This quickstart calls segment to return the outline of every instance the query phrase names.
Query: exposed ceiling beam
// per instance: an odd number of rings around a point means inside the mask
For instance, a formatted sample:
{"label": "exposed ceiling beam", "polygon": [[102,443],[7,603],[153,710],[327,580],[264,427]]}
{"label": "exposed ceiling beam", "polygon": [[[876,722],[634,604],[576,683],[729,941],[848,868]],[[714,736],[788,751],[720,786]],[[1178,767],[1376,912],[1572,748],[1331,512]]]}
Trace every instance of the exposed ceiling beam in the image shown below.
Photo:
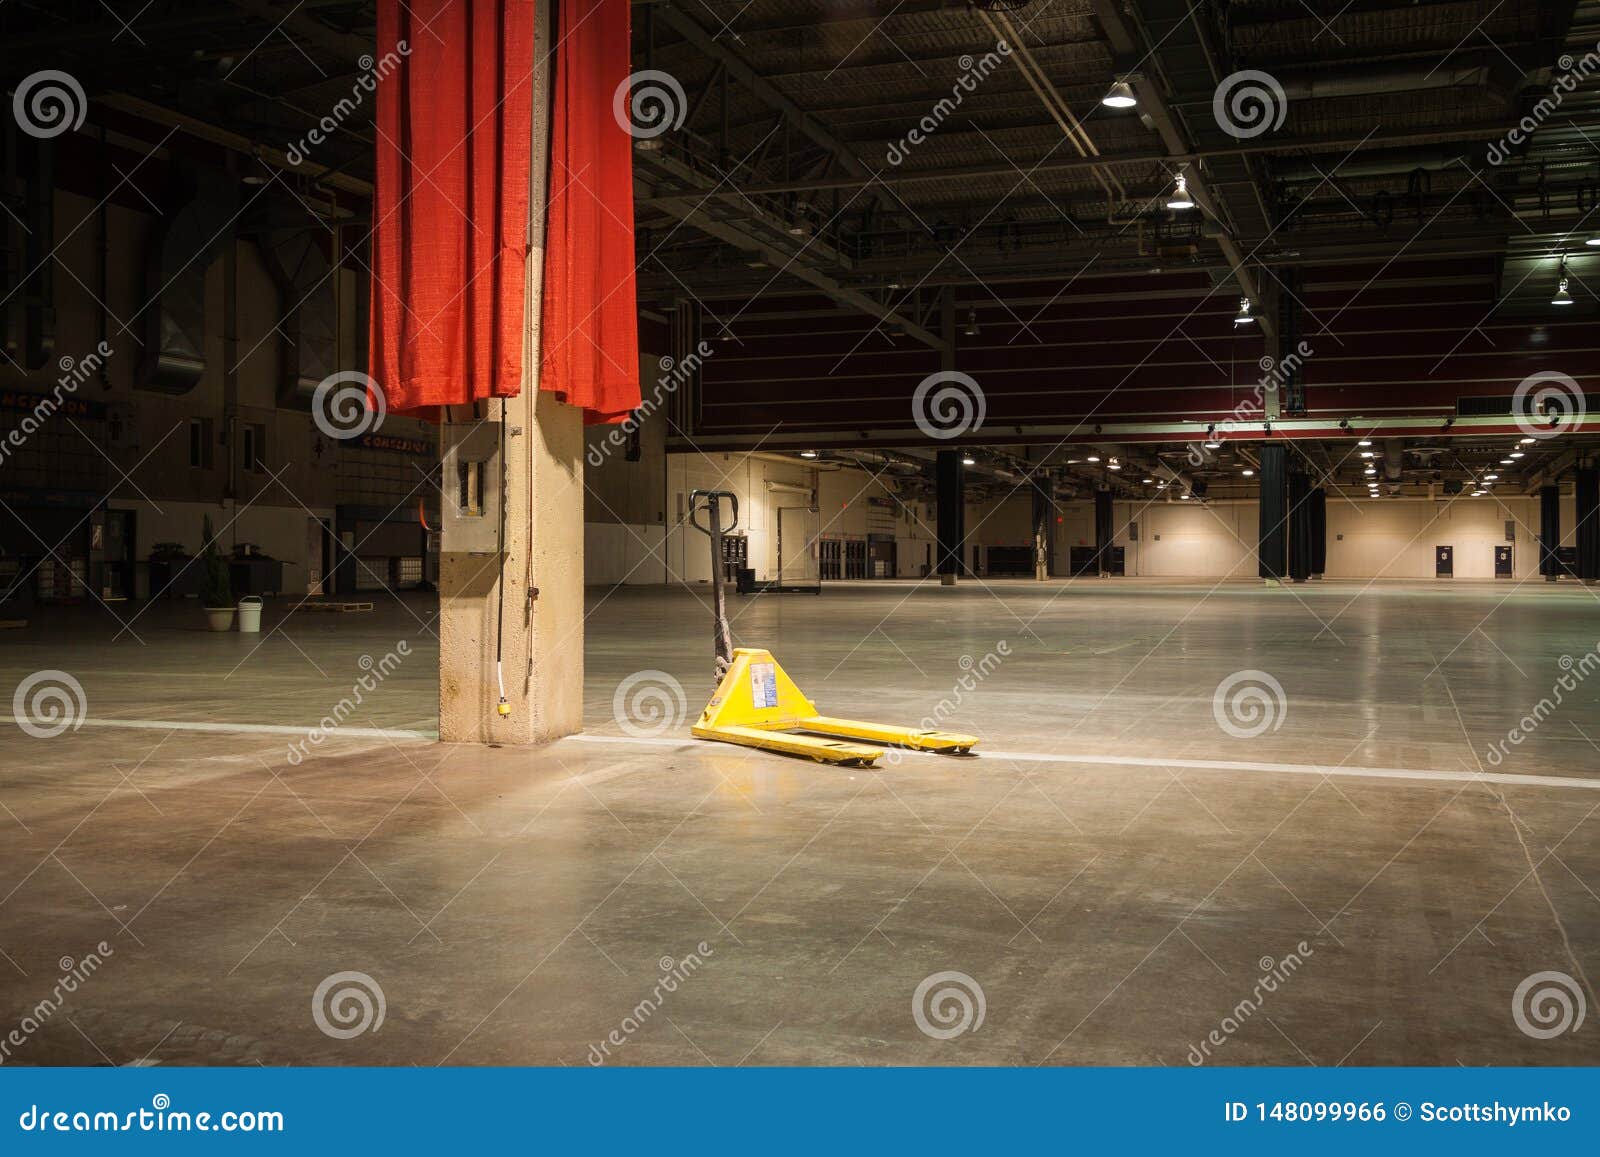
{"label": "exposed ceiling beam", "polygon": [[338,31],[307,13],[301,3],[279,3],[272,0],[228,0],[233,6],[273,25],[291,30],[316,46],[350,63],[359,63],[364,56],[370,58],[375,52],[375,39]]}
{"label": "exposed ceiling beam", "polygon": [[672,215],[707,234],[745,251],[759,254],[778,271],[807,282],[834,300],[902,328],[907,335],[935,349],[944,349],[945,343],[942,338],[895,312],[892,308],[860,291],[845,286],[825,273],[799,262],[770,243],[748,232],[735,222],[717,220],[695,205],[673,202],[663,206]]}
{"label": "exposed ceiling beam", "polygon": [[[808,265],[734,221],[718,220],[706,212],[701,204],[678,198],[655,198],[642,201],[716,238],[745,251],[759,253],[777,269],[809,283],[834,300],[896,326],[915,339],[935,349],[946,349],[946,340],[860,290],[847,287],[833,277]],[[670,0],[660,0],[650,6],[651,18],[660,20],[708,58],[719,65],[727,78],[737,82],[784,116],[788,125],[833,155],[839,167],[865,181],[871,178],[871,169],[856,157],[846,144],[752,67],[745,59],[707,31]]]}
{"label": "exposed ceiling beam", "polygon": [[[1502,134],[1506,126],[1486,123],[1441,130],[1389,135],[1380,131],[1360,136],[1276,139],[1179,152],[1149,152],[1110,154],[1089,158],[1076,157],[1046,161],[1029,168],[1030,177],[1085,170],[1104,165],[1163,164],[1191,164],[1220,157],[1232,156],[1243,157],[1282,154],[1343,153],[1355,148],[1384,149],[1490,139]],[[972,179],[1016,177],[1017,170],[1012,164],[923,170],[897,170],[892,176],[833,178],[742,186],[742,191],[754,195],[856,189],[875,182],[891,190],[910,184],[958,182]],[[1578,126],[1590,133],[1600,132],[1600,123]]]}
{"label": "exposed ceiling beam", "polygon": [[730,76],[774,109],[783,112],[794,129],[837,156],[842,167],[858,177],[870,177],[871,170],[853,155],[849,147],[813,116],[797,104],[752,67],[747,61],[710,34],[697,22],[669,0],[651,5],[652,16],[670,27],[711,60],[722,65]]}
{"label": "exposed ceiling beam", "polygon": [[98,103],[153,123],[179,128],[198,138],[228,149],[257,158],[287,172],[304,175],[332,187],[371,198],[374,186],[371,182],[339,172],[334,169],[308,160],[295,165],[282,149],[256,142],[246,136],[128,94],[112,93],[98,98]]}
{"label": "exposed ceiling beam", "polygon": [[[1236,239],[1237,228],[1226,203],[1209,188],[1203,171],[1198,166],[1187,171],[1188,188],[1201,209],[1223,226],[1223,232],[1215,241],[1229,265],[1242,293],[1256,303],[1258,323],[1272,350],[1277,341],[1276,319],[1263,296],[1263,286],[1248,265],[1249,256]],[[1133,75],[1128,78],[1138,97],[1140,111],[1160,136],[1171,160],[1195,152],[1192,143],[1170,108],[1162,85],[1148,75]],[[1096,16],[1113,45],[1126,44],[1135,50],[1140,42],[1139,28],[1114,4],[1096,3]],[[1158,44],[1148,52],[1147,67],[1153,71],[1159,67],[1162,45]],[[1199,37],[1199,28],[1195,27],[1192,35]],[[1240,157],[1237,164],[1248,164]]]}

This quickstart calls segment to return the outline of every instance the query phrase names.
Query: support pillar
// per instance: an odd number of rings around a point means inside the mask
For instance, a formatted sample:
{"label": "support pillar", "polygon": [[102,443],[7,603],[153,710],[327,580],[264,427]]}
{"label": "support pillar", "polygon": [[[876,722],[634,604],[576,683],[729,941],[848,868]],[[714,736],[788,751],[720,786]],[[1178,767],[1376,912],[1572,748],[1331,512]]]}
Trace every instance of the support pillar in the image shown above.
{"label": "support pillar", "polygon": [[1032,502],[1032,520],[1034,551],[1034,566],[1036,582],[1048,579],[1053,568],[1053,503],[1051,499],[1051,483],[1047,474],[1039,467],[1030,479]]}
{"label": "support pillar", "polygon": [[1271,581],[1280,581],[1286,573],[1286,517],[1287,513],[1286,492],[1287,449],[1284,445],[1268,443],[1260,448],[1260,489],[1258,535],[1258,575]]}
{"label": "support pillar", "polygon": [[1327,515],[1326,490],[1322,486],[1312,490],[1310,497],[1311,523],[1311,577],[1318,579],[1324,577],[1326,566],[1327,538]]}
{"label": "support pillar", "polygon": [[[491,426],[505,454],[499,464],[505,518],[503,551],[443,553],[440,562],[439,732],[441,741],[518,744],[542,742],[581,730],[583,699],[583,587],[584,433],[582,412],[538,388],[544,242],[542,213],[536,213],[530,240],[525,306],[522,392],[515,398],[479,403],[471,422]],[[549,72],[542,62],[535,72],[532,206],[545,205],[549,119]],[[550,60],[548,17],[541,18],[534,59]],[[500,683],[496,679],[496,636],[500,639],[502,680],[509,713],[499,714]],[[452,479],[444,479],[444,502],[457,501]],[[498,437],[503,413],[505,426],[503,443]],[[445,426],[446,439],[460,431]]]}
{"label": "support pillar", "polygon": [[1289,575],[1297,583],[1308,581],[1312,572],[1313,530],[1309,479],[1302,471],[1296,470],[1288,476],[1288,519],[1290,530],[1289,553]]}
{"label": "support pillar", "polygon": [[1562,569],[1557,554],[1561,541],[1560,487],[1553,484],[1540,487],[1540,505],[1541,517],[1539,541],[1539,572],[1549,582],[1557,581]]}
{"label": "support pillar", "polygon": [[935,476],[936,486],[937,529],[936,571],[940,576],[942,585],[953,586],[962,570],[964,538],[964,471],[960,451],[940,450],[936,456]]}
{"label": "support pillar", "polygon": [[[446,742],[525,744],[543,742],[581,730],[583,670],[583,414],[544,391],[526,389],[506,404],[505,539],[503,558],[493,553],[445,552],[440,559],[440,739]],[[497,635],[500,643],[500,670],[510,713],[499,715],[500,682],[496,678]],[[499,428],[500,404],[492,401],[484,425]]]}
{"label": "support pillar", "polygon": [[1114,534],[1113,497],[1109,489],[1100,489],[1095,491],[1094,502],[1094,518],[1096,542],[1096,571],[1102,577],[1110,576],[1112,568],[1112,553]]}
{"label": "support pillar", "polygon": [[1600,579],[1600,469],[1593,466],[1582,466],[1574,470],[1575,541],[1578,578],[1587,583]]}

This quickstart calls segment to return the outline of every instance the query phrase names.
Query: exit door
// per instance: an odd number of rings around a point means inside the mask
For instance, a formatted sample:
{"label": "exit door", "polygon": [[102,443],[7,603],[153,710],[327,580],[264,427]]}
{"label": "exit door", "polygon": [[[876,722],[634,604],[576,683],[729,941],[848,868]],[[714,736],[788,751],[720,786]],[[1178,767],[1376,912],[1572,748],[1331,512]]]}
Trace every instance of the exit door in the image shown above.
{"label": "exit door", "polygon": [[1453,546],[1444,545],[1436,547],[1436,577],[1453,577]]}
{"label": "exit door", "polygon": [[1508,578],[1513,576],[1513,568],[1512,547],[1508,545],[1499,545],[1494,548],[1495,552],[1494,559],[1494,573],[1497,578],[1504,577]]}

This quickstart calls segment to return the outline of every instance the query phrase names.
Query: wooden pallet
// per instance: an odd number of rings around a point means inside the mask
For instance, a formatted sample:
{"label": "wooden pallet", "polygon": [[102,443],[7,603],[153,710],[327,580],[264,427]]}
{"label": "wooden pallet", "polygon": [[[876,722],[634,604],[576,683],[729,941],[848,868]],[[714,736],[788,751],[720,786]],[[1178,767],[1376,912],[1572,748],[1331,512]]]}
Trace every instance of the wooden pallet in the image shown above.
{"label": "wooden pallet", "polygon": [[25,628],[29,625],[27,620],[0,620],[0,630],[7,629],[18,629]]}
{"label": "wooden pallet", "polygon": [[296,611],[313,611],[337,613],[370,612],[375,605],[371,602],[349,602],[319,601],[317,602],[303,602],[289,609]]}

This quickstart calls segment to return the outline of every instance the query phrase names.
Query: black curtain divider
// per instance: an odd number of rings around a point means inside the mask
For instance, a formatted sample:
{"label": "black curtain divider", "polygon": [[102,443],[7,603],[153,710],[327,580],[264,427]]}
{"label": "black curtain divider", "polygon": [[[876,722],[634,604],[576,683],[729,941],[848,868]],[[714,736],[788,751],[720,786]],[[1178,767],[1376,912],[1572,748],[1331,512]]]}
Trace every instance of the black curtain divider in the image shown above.
{"label": "black curtain divider", "polygon": [[1310,486],[1308,476],[1296,470],[1288,475],[1288,494],[1290,533],[1289,540],[1289,575],[1296,582],[1305,582],[1312,572],[1312,514],[1310,504]]}
{"label": "black curtain divider", "polygon": [[1327,513],[1326,492],[1324,488],[1318,487],[1311,491],[1310,499],[1311,519],[1311,575],[1320,576],[1325,574],[1327,546]]}
{"label": "black curtain divider", "polygon": [[1561,540],[1560,489],[1558,485],[1547,485],[1540,488],[1540,510],[1541,516],[1539,540],[1540,546],[1539,573],[1552,578],[1558,576],[1562,569],[1556,553]]}
{"label": "black curtain divider", "polygon": [[1109,490],[1096,490],[1095,495],[1095,503],[1096,569],[1098,574],[1108,574],[1111,569],[1111,556],[1113,537],[1113,516],[1112,495]]}
{"label": "black curtain divider", "polygon": [[936,456],[936,516],[938,538],[936,572],[941,575],[957,575],[965,573],[963,561],[964,519],[964,472],[959,451],[939,450]]}
{"label": "black curtain divider", "polygon": [[1600,578],[1600,470],[1593,466],[1585,466],[1574,470],[1575,488],[1575,533],[1578,577],[1586,582]]}
{"label": "black curtain divider", "polygon": [[1258,549],[1259,577],[1281,579],[1286,571],[1286,478],[1287,448],[1280,444],[1266,444],[1260,450],[1260,490]]}

